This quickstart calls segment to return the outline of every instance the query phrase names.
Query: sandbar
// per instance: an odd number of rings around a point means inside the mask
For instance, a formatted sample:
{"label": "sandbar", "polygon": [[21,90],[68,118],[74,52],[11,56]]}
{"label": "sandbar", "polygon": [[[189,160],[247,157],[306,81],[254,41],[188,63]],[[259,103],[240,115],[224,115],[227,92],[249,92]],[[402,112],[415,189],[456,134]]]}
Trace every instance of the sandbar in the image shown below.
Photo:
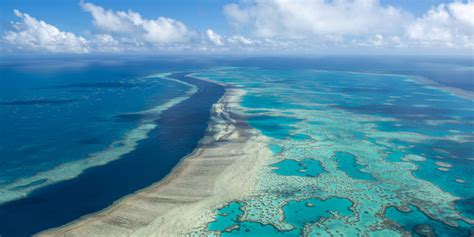
{"label": "sandbar", "polygon": [[192,154],[184,158],[167,177],[147,188],[116,201],[112,206],[100,212],[85,216],[78,220],[61,227],[39,233],[40,236],[153,236],[170,236],[183,235],[212,221],[213,210],[224,205],[229,202],[243,197],[250,194],[254,190],[259,170],[271,154],[264,136],[254,129],[248,126],[239,111],[240,98],[246,93],[241,89],[227,88],[224,96],[213,107],[206,134]]}

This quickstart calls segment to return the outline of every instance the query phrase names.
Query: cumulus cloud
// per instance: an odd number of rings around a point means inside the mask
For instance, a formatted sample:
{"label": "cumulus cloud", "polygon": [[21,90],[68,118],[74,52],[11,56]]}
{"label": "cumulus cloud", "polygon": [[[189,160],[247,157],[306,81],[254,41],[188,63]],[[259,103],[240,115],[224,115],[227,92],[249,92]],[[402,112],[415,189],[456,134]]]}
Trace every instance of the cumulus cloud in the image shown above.
{"label": "cumulus cloud", "polygon": [[100,6],[94,4],[81,1],[80,4],[81,8],[92,15],[94,24],[97,28],[106,32],[126,35],[129,37],[137,37],[141,40],[144,40],[151,43],[160,44],[181,43],[189,41],[193,34],[184,23],[170,18],[163,17],[159,17],[156,19],[145,19],[138,13],[128,9],[128,12],[107,10]]}
{"label": "cumulus cloud", "polygon": [[88,42],[85,38],[75,35],[74,33],[61,31],[56,27],[45,22],[34,18],[27,14],[15,9],[14,11],[15,15],[21,19],[21,22],[12,22],[13,30],[6,32],[3,37],[5,42],[20,50],[33,51],[61,52],[68,53],[84,53],[89,52]]}
{"label": "cumulus cloud", "polygon": [[474,35],[474,2],[470,1],[465,3],[455,2],[448,4],[441,4],[433,8],[421,17],[417,19],[408,27],[407,32],[408,37],[419,42],[421,44],[427,46],[467,47],[473,47]]}
{"label": "cumulus cloud", "polygon": [[253,32],[257,37],[274,38],[303,39],[323,35],[357,35],[383,33],[390,33],[399,30],[403,23],[411,18],[410,14],[391,6],[381,6],[377,0],[340,0],[336,1],[318,0],[301,0],[297,1],[277,0],[259,0],[252,2],[245,1],[238,4],[229,4],[224,7],[224,13],[233,25],[237,27],[250,27]]}
{"label": "cumulus cloud", "polygon": [[222,46],[224,44],[223,41],[223,37],[220,35],[214,32],[213,30],[209,29],[206,31],[208,39],[214,44],[218,46]]}
{"label": "cumulus cloud", "polygon": [[240,35],[234,35],[227,38],[227,41],[233,44],[237,44],[250,45],[254,43],[251,39],[245,37]]}
{"label": "cumulus cloud", "polygon": [[91,41],[91,48],[95,49],[95,51],[100,52],[120,52],[124,50],[124,46],[123,42],[120,42],[108,34],[96,34]]}
{"label": "cumulus cloud", "polygon": [[460,2],[454,2],[448,5],[449,10],[450,10],[453,17],[461,23],[468,27],[474,27],[474,16],[473,18],[474,12],[474,2],[471,0],[464,4]]}
{"label": "cumulus cloud", "polygon": [[245,37],[241,35],[233,35],[225,37],[218,34],[209,28],[206,32],[207,34],[208,39],[215,45],[219,46],[223,46],[225,41],[229,43],[234,46],[249,46],[255,43],[255,41],[251,39]]}
{"label": "cumulus cloud", "polygon": [[211,28],[198,34],[181,21],[165,17],[146,19],[136,11],[114,11],[92,3],[81,1],[79,7],[91,15],[94,29],[83,37],[71,32],[65,32],[53,25],[16,10],[13,11],[20,20],[12,23],[11,28],[3,34],[1,42],[12,46],[6,50],[17,50],[62,53],[100,53],[135,52],[139,53],[161,51],[171,52],[189,50],[197,52],[207,51],[212,52],[255,52],[272,53],[276,52],[309,53],[343,51],[347,49],[363,51],[392,49],[419,50],[425,48],[429,50],[458,49],[474,49],[474,0],[456,1],[428,8],[426,13],[416,17],[404,10],[391,6],[382,4],[377,0],[242,0],[238,3],[228,4],[223,7],[223,12],[232,27],[230,35],[220,35]]}
{"label": "cumulus cloud", "polygon": [[61,53],[68,53],[109,52],[114,53],[127,51],[140,52],[149,52],[150,50],[169,51],[189,49],[191,46],[191,39],[194,37],[195,33],[187,28],[185,24],[176,20],[164,17],[159,17],[153,20],[145,19],[138,13],[130,10],[127,12],[107,10],[100,6],[80,1],[81,8],[92,15],[93,23],[98,30],[97,34],[91,34],[86,38],[70,32],[66,32],[62,31],[53,25],[37,19],[29,15],[18,10],[14,10],[15,15],[22,20],[18,22],[12,22],[12,30],[5,32],[2,38],[3,43],[10,45],[10,49],[16,49],[24,51],[31,51]]}
{"label": "cumulus cloud", "polygon": [[59,53],[70,53],[121,52],[127,49],[133,49],[127,45],[126,40],[118,40],[108,34],[99,34],[93,35],[88,39],[70,32],[66,32],[62,31],[55,26],[33,17],[27,14],[15,9],[14,14],[22,20],[19,22],[12,22],[12,30],[6,32],[3,36],[3,41],[14,49],[24,51],[29,51]]}
{"label": "cumulus cloud", "polygon": [[[376,46],[377,48],[386,47],[391,48],[410,47],[414,48],[425,47],[435,48],[437,47],[474,48],[474,0],[469,0],[465,2],[457,1],[433,7],[422,16],[417,18],[405,10],[388,5],[383,5],[377,0],[300,0],[296,1],[278,0],[242,0],[241,2],[225,5],[223,11],[232,27],[238,32],[249,32],[261,42],[278,42],[280,46],[286,40],[290,46],[297,42],[301,46],[308,45],[342,47]],[[229,38],[228,42],[239,40]],[[268,46],[273,44],[264,44]]]}

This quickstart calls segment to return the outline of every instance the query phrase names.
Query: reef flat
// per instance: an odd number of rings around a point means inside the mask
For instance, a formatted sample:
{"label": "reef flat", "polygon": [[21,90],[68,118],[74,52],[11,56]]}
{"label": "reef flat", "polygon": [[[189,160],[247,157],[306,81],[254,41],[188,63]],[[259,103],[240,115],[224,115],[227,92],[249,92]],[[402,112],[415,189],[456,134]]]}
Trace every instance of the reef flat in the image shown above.
{"label": "reef flat", "polygon": [[474,140],[472,100],[413,80],[410,76],[359,73],[354,72],[225,67],[193,73],[192,77],[224,85],[228,88],[224,97],[213,107],[211,120],[206,134],[195,151],[183,160],[165,180],[119,201],[107,210],[87,217],[58,229],[47,231],[42,235],[67,235],[82,236],[99,235],[166,236],[170,235],[213,236],[472,236],[474,225],[472,208],[473,190]]}
{"label": "reef flat", "polygon": [[225,204],[215,210],[214,220],[193,230],[192,235],[248,236],[395,236],[416,235],[469,236],[473,234],[473,218],[468,204],[474,195],[472,166],[473,148],[472,100],[413,80],[410,76],[373,74],[337,71],[291,70],[235,68],[223,68],[201,73],[194,76],[238,86],[247,92],[241,103],[250,124],[268,137],[268,147],[274,152],[257,177],[257,187],[252,194]]}
{"label": "reef flat", "polygon": [[245,123],[239,115],[239,101],[243,94],[243,90],[235,89],[227,89],[224,97],[213,106],[211,119],[206,135],[201,141],[199,147],[190,155],[184,158],[180,164],[162,181],[150,187],[117,202],[110,208],[100,213],[85,217],[66,226],[41,233],[40,236],[55,236],[59,235],[76,236],[115,236],[119,235],[156,236],[182,235],[190,231],[197,226],[203,225],[212,220],[212,210],[223,203],[238,199],[252,192],[255,187],[256,176],[264,162],[271,154],[263,137]]}

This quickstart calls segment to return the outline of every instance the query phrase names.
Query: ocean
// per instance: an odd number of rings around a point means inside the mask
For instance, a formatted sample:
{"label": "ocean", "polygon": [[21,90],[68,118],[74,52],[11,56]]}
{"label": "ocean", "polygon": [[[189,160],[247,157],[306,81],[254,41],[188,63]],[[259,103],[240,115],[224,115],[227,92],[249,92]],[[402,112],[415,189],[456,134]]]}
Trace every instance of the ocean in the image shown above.
{"label": "ocean", "polygon": [[[2,197],[4,202],[0,206],[0,234],[7,236],[25,236],[65,224],[82,216],[104,209],[118,199],[150,185],[166,176],[182,157],[190,154],[205,131],[211,107],[223,94],[223,88],[215,84],[186,77],[182,74],[173,74],[173,80],[165,80],[144,70],[123,69],[123,65],[114,66],[93,64],[79,70],[63,68],[43,74],[18,72],[8,66],[3,73],[10,88],[5,87],[6,94],[2,99],[2,134],[9,134],[2,137]],[[182,100],[162,111],[157,108],[177,98]]]}
{"label": "ocean", "polygon": [[[246,198],[234,201],[215,211],[215,220],[209,223],[207,231],[199,233],[209,235],[220,233],[224,236],[296,236],[303,235],[314,236],[351,235],[374,236],[399,236],[403,234],[422,236],[433,234],[437,236],[469,236],[474,232],[472,202],[474,195],[473,183],[474,177],[474,109],[473,98],[465,95],[457,95],[444,86],[433,87],[417,80],[416,68],[406,68],[406,74],[394,74],[396,70],[386,68],[357,70],[353,67],[343,71],[339,64],[335,69],[272,67],[246,68],[221,68],[201,73],[196,76],[238,87],[247,92],[241,102],[250,125],[269,138],[269,148],[274,152],[258,179],[257,190]],[[445,84],[463,89],[474,80],[472,67],[463,68],[463,73],[453,75],[458,81]],[[440,85],[450,78],[436,79]],[[461,66],[455,65],[450,70],[458,71]],[[437,71],[430,72],[420,69],[425,76]],[[457,78],[464,73],[464,81]]]}
{"label": "ocean", "polygon": [[[247,199],[237,200],[216,210],[215,222],[210,222],[206,234],[241,235],[280,235],[356,233],[391,235],[402,233],[418,234],[431,231],[440,235],[468,235],[472,228],[468,221],[474,217],[473,209],[474,107],[471,98],[453,93],[452,88],[474,92],[474,67],[470,58],[338,57],[300,58],[205,58],[176,56],[162,59],[105,59],[4,60],[0,65],[0,212],[0,236],[25,236],[66,224],[83,216],[102,210],[118,200],[163,179],[183,158],[194,150],[205,133],[212,105],[224,94],[224,87],[186,75],[192,72],[199,77],[241,88],[247,92],[241,102],[248,125],[266,136],[273,154],[258,180],[259,191]],[[439,84],[436,88],[424,84],[412,75],[424,77]]]}

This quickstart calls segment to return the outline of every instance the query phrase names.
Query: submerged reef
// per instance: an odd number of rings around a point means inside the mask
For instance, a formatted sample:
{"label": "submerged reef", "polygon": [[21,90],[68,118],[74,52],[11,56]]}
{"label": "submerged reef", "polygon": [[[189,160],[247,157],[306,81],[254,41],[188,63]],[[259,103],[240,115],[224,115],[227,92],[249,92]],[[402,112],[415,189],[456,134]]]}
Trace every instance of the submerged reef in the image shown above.
{"label": "submerged reef", "polygon": [[474,152],[472,148],[474,137],[472,101],[431,87],[416,83],[408,76],[305,70],[275,70],[250,68],[219,68],[198,73],[194,76],[236,87],[247,92],[239,105],[249,125],[268,138],[268,147],[273,154],[266,160],[257,177],[255,190],[242,198],[221,205],[211,212],[214,220],[205,225],[194,228],[192,234],[232,236],[246,235],[261,236],[401,236],[405,235],[426,236],[471,236],[474,232],[472,209],[468,206],[474,195],[473,179]]}

